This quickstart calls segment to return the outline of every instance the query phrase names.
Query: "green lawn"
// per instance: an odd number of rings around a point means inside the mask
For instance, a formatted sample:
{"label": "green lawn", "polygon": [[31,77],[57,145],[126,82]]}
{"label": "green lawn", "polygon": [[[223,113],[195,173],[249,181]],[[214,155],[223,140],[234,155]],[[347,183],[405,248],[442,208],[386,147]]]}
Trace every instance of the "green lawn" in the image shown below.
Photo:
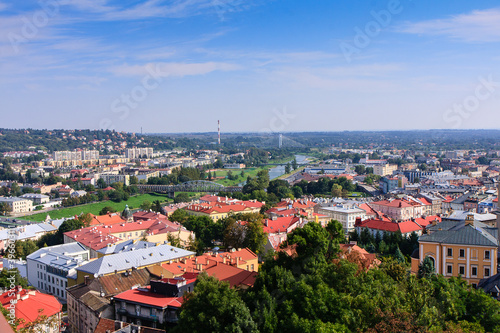
{"label": "green lawn", "polygon": [[[238,175],[238,180],[219,179],[214,182],[221,184],[225,186],[236,186],[246,180],[248,176],[255,178],[260,170],[267,169],[271,168],[271,166],[266,166],[262,167],[258,167],[241,169],[231,169],[233,175]],[[218,177],[227,175],[227,169],[218,169],[216,172],[216,176]],[[244,177],[241,177],[241,171],[244,171]]]}
{"label": "green lawn", "polygon": [[106,206],[112,207],[118,211],[121,211],[125,209],[125,205],[129,205],[130,209],[136,209],[146,200],[152,202],[156,200],[163,202],[168,198],[166,194],[149,193],[131,197],[126,201],[118,203],[111,201],[107,201],[59,209],[23,217],[22,219],[34,221],[41,221],[45,220],[47,214],[49,214],[51,218],[57,218],[69,217],[83,213],[91,213],[95,215],[99,214],[100,210]]}

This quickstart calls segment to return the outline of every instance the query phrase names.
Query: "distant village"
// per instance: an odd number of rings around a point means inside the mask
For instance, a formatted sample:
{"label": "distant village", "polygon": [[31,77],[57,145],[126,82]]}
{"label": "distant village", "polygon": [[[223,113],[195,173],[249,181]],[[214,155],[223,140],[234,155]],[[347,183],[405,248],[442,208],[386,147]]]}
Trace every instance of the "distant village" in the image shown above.
{"label": "distant village", "polygon": [[[327,148],[321,157],[310,157],[298,166],[291,167],[291,159],[280,164],[288,168],[275,178],[268,179],[286,190],[276,190],[276,200],[269,202],[272,190],[269,186],[263,190],[266,200],[251,196],[253,192],[244,197],[246,179],[241,175],[241,183],[222,184],[230,175],[249,172],[245,153],[225,154],[215,150],[181,151],[156,151],[152,148],[122,147],[122,154],[102,155],[101,148],[113,142],[86,142],[91,148],[49,152],[28,150],[5,152],[0,170],[17,176],[17,180],[0,179],[0,251],[3,255],[3,272],[15,269],[28,286],[4,284],[0,299],[7,312],[14,301],[19,330],[33,322],[44,332],[123,332],[126,327],[132,332],[163,332],[177,323],[185,295],[193,291],[199,274],[208,274],[238,290],[253,287],[266,254],[282,252],[294,257],[295,247],[287,246],[287,237],[295,230],[313,222],[325,228],[332,219],[341,224],[345,242],[340,244],[339,258],[350,260],[354,258],[366,271],[380,265],[382,256],[401,252],[412,274],[417,274],[424,261],[431,263],[435,273],[447,277],[460,277],[474,288],[481,288],[493,298],[500,299],[498,208],[500,161],[496,152],[481,152],[458,150],[431,153],[422,151]],[[235,216],[261,216],[260,228],[265,237],[258,252],[247,247],[230,247],[218,239],[201,251],[192,244],[202,237],[176,217],[182,212],[186,216],[207,217],[215,224]],[[127,198],[157,191],[166,195],[158,207],[126,207],[121,210],[52,217],[61,209],[114,199],[117,192],[126,192]],[[9,258],[9,251],[23,242],[36,241],[61,234],[62,244],[42,246],[20,258]],[[171,183],[160,181],[187,168],[200,171],[205,178]],[[84,224],[73,230],[63,229],[78,218]],[[326,191],[310,190],[328,182],[335,182]],[[26,162],[20,160],[33,155],[45,155],[42,159]],[[243,228],[250,222],[236,218],[235,228]],[[44,214],[44,219],[35,221],[29,218],[34,214]],[[173,201],[182,190],[187,198]],[[46,317],[40,321],[40,312]]]}

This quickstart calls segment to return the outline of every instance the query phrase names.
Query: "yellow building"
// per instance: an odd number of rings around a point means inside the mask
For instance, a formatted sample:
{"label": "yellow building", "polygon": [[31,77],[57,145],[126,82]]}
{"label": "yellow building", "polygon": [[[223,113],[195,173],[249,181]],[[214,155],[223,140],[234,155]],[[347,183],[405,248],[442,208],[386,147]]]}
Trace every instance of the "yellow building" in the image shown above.
{"label": "yellow building", "polygon": [[498,240],[496,235],[497,231],[497,227],[492,227],[478,221],[474,221],[473,215],[468,215],[465,221],[444,221],[434,226],[428,228],[428,234],[422,235],[419,239],[419,243],[418,256],[412,258],[412,272],[417,273],[419,264],[428,256],[434,264],[435,272],[446,277],[455,276],[460,276],[474,286],[483,278],[487,278],[497,273],[497,260]]}

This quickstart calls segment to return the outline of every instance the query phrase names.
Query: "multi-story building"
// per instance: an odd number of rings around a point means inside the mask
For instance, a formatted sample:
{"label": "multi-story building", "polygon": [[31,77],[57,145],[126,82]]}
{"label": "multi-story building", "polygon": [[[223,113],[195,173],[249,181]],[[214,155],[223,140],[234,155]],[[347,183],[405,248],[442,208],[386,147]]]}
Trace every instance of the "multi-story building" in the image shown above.
{"label": "multi-story building", "polygon": [[130,175],[117,174],[113,174],[108,173],[104,174],[101,174],[100,177],[107,185],[110,185],[114,183],[120,182],[124,184],[125,186],[129,186],[130,184]]}
{"label": "multi-story building", "polygon": [[408,196],[402,199],[393,199],[385,200],[374,202],[369,203],[370,207],[377,211],[379,211],[393,219],[396,220],[402,221],[422,216],[427,212],[426,204],[412,197]]}
{"label": "multi-story building", "polygon": [[53,153],[53,157],[54,161],[80,161],[85,160],[89,161],[94,160],[98,160],[99,158],[99,151],[95,150],[75,150],[73,151],[56,151]]}
{"label": "multi-story building", "polygon": [[22,198],[16,197],[0,197],[0,203],[7,203],[10,208],[12,213],[24,213],[29,212],[33,210],[33,202],[30,200]]}
{"label": "multi-story building", "polygon": [[497,273],[497,253],[498,249],[497,228],[489,226],[474,220],[474,216],[470,213],[465,221],[460,222],[450,221],[444,221],[435,226],[427,228],[428,234],[422,235],[419,239],[419,246],[418,253],[414,253],[412,257],[412,272],[417,273],[419,264],[428,256],[434,264],[435,272],[446,277],[456,276],[461,276],[475,287],[481,279],[489,277]]}
{"label": "multi-story building", "polygon": [[64,300],[66,299],[66,288],[68,285],[68,279],[76,274],[76,268],[86,263],[89,258],[89,251],[78,243],[71,243],[42,248],[27,256],[27,268],[28,282],[36,288]]}
{"label": "multi-story building", "polygon": [[67,288],[67,306],[69,327],[71,332],[94,332],[99,322],[103,318],[114,318],[114,307],[112,303],[113,296],[129,290],[133,287],[139,285],[141,286],[148,285],[151,279],[151,275],[147,269],[140,269],[128,272],[99,277],[92,280],[88,279],[83,283],[73,286]]}
{"label": "multi-story building", "polygon": [[177,314],[182,304],[182,297],[184,293],[192,291],[198,274],[194,273],[186,273],[181,277],[168,279],[168,278],[150,282],[150,288],[137,288],[126,291],[115,296],[115,318],[119,319],[122,321],[155,328],[163,327],[168,323],[174,323],[178,321]]}
{"label": "multi-story building", "polygon": [[399,167],[395,164],[375,164],[373,167],[373,173],[376,175],[383,176],[392,175],[394,171],[396,171],[398,168]]}
{"label": "multi-story building", "polygon": [[27,193],[21,196],[20,197],[20,198],[30,200],[36,205],[40,205],[46,203],[47,203],[50,201],[50,197],[46,195],[34,193]]}
{"label": "multi-story building", "polygon": [[76,281],[67,281],[72,285],[82,283],[87,279],[93,279],[96,277],[109,275],[126,272],[159,264],[177,261],[186,258],[194,257],[195,252],[188,251],[183,249],[164,244],[155,247],[117,253],[104,256],[76,268],[77,274]]}
{"label": "multi-story building", "polygon": [[148,158],[148,159],[153,157],[153,148],[130,148],[125,150],[125,157],[132,160],[133,159]]}
{"label": "multi-story building", "polygon": [[341,222],[345,232],[350,232],[354,230],[354,225],[357,218],[361,218],[363,221],[366,217],[366,211],[362,209],[356,204],[339,204],[339,205],[324,207],[318,207],[318,213],[320,214],[327,215],[331,219]]}

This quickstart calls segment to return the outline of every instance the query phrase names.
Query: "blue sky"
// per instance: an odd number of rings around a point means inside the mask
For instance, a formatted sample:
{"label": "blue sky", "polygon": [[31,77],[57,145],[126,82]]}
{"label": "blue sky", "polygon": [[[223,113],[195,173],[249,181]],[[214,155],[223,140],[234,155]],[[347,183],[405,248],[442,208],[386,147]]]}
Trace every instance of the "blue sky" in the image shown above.
{"label": "blue sky", "polygon": [[497,1],[402,1],[320,0],[309,1],[281,0],[148,0],[144,1],[72,0],[0,1],[0,127],[19,128],[111,128],[122,131],[169,132],[215,132],[219,118],[223,132],[266,132],[460,128],[500,128],[500,6]]}

